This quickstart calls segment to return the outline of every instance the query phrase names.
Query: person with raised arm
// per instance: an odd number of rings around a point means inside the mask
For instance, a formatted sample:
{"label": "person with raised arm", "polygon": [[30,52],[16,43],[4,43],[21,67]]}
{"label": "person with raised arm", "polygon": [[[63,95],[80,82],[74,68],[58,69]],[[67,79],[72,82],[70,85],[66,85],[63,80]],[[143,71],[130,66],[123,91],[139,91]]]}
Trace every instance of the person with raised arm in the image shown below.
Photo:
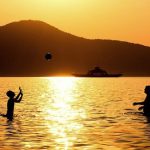
{"label": "person with raised arm", "polygon": [[20,103],[22,99],[23,95],[22,89],[19,87],[19,92],[17,96],[15,98],[15,93],[12,91],[11,90],[7,91],[6,95],[9,97],[7,104],[7,112],[5,116],[5,118],[6,116],[8,120],[12,121],[13,120],[14,108],[14,104],[16,103]]}

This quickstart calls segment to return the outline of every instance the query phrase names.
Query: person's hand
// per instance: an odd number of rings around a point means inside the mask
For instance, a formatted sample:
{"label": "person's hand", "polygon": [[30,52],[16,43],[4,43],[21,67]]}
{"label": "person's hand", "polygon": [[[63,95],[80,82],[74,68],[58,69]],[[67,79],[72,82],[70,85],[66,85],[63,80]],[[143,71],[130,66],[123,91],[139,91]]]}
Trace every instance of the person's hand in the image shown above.
{"label": "person's hand", "polygon": [[142,106],[137,109],[140,110],[141,110],[145,107]]}
{"label": "person's hand", "polygon": [[23,94],[21,87],[19,87],[20,93],[22,96]]}
{"label": "person's hand", "polygon": [[137,105],[137,102],[134,102],[133,105]]}

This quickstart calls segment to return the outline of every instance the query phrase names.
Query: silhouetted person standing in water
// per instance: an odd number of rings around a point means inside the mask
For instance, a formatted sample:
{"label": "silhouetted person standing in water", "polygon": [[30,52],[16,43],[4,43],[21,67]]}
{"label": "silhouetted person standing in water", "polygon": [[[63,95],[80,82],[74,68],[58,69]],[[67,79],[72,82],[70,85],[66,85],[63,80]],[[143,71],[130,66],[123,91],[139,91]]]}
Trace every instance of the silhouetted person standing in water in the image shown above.
{"label": "silhouetted person standing in water", "polygon": [[150,86],[146,86],[145,89],[145,91],[144,91],[147,95],[144,101],[142,102],[134,102],[133,105],[144,105],[140,107],[139,106],[139,110],[142,110],[143,108],[143,112],[145,116],[150,116]]}
{"label": "silhouetted person standing in water", "polygon": [[5,94],[9,97],[7,104],[7,112],[6,116],[8,120],[12,121],[13,119],[14,109],[14,105],[15,103],[19,103],[21,101],[23,94],[21,88],[19,87],[20,92],[19,93],[15,98],[15,93],[13,91],[9,91]]}

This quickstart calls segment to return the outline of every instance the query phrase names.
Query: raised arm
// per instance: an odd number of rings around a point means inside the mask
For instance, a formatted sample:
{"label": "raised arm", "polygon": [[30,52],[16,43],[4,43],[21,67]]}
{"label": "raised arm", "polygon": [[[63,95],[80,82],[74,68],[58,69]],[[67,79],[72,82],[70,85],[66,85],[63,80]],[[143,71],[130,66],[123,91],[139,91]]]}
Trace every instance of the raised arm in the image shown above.
{"label": "raised arm", "polygon": [[17,104],[18,103],[22,100],[23,94],[22,89],[19,87],[20,92],[19,93],[14,100]]}
{"label": "raised arm", "polygon": [[133,105],[144,105],[145,101],[141,102],[134,102]]}

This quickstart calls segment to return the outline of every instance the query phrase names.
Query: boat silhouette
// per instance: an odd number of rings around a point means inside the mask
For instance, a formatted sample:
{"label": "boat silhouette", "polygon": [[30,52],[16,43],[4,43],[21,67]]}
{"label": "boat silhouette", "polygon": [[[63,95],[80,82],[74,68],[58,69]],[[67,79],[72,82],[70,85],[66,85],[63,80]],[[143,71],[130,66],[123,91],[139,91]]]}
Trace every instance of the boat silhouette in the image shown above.
{"label": "boat silhouette", "polygon": [[90,70],[89,70],[87,74],[72,74],[76,77],[119,77],[123,75],[119,73],[115,74],[111,74],[106,71],[105,70],[100,68],[101,67],[95,67],[94,69]]}

